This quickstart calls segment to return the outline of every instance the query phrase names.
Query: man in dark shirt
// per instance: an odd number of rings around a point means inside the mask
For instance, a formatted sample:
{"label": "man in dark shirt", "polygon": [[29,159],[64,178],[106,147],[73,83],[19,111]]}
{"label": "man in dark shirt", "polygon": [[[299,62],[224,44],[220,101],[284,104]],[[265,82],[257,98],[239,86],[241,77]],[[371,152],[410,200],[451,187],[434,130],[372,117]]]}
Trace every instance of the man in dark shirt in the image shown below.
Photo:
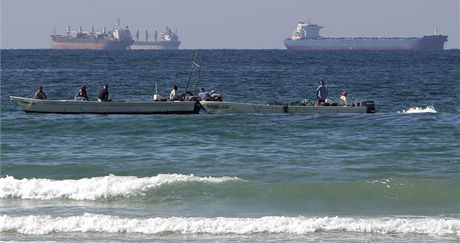
{"label": "man in dark shirt", "polygon": [[89,99],[87,95],[86,85],[82,85],[75,95],[74,98],[75,100],[80,101],[89,101]]}
{"label": "man in dark shirt", "polygon": [[98,96],[98,100],[99,102],[103,102],[112,101],[109,98],[109,96],[108,85],[104,85],[102,89],[100,91]]}
{"label": "man in dark shirt", "polygon": [[318,105],[321,105],[325,102],[328,95],[328,90],[327,86],[326,86],[324,81],[320,81],[320,86],[316,89]]}
{"label": "man in dark shirt", "polygon": [[43,90],[43,86],[40,85],[37,90],[34,96],[35,99],[41,99],[45,100],[47,99],[47,95],[46,94]]}

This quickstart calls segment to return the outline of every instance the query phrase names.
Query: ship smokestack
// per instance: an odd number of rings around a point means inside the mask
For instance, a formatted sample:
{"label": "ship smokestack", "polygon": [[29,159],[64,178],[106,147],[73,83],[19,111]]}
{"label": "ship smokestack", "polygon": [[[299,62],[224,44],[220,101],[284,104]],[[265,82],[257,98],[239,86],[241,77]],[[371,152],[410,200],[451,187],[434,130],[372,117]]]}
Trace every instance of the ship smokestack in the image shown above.
{"label": "ship smokestack", "polygon": [[71,25],[67,26],[67,35],[69,36],[71,32],[71,27],[70,26]]}
{"label": "ship smokestack", "polygon": [[145,30],[145,41],[148,42],[149,35],[147,30]]}
{"label": "ship smokestack", "polygon": [[136,33],[136,41],[139,41],[139,30],[137,30]]}
{"label": "ship smokestack", "polygon": [[154,33],[154,38],[156,43],[157,42],[157,38],[158,34],[156,30]]}
{"label": "ship smokestack", "polygon": [[79,33],[82,33],[83,31],[82,27],[80,25],[79,29]]}

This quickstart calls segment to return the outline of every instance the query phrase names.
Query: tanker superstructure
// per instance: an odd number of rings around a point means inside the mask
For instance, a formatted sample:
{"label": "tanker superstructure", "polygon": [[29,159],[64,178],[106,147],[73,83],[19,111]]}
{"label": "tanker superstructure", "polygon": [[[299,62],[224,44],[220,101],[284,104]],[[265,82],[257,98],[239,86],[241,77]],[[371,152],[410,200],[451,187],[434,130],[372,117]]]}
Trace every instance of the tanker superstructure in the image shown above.
{"label": "tanker superstructure", "polygon": [[166,27],[165,32],[161,32],[158,40],[158,33],[156,30],[153,35],[154,41],[149,41],[150,36],[147,30],[145,32],[145,41],[139,41],[139,31],[137,31],[135,36],[137,40],[131,45],[130,49],[137,50],[137,49],[150,50],[158,50],[167,49],[174,50],[178,49],[180,43],[179,38],[177,34],[177,29],[174,33],[170,28]]}
{"label": "tanker superstructure", "polygon": [[323,37],[319,35],[319,32],[323,27],[316,24],[312,24],[308,22],[299,22],[295,30],[290,38],[285,39],[284,43],[287,49],[292,50],[444,50],[444,43],[447,42],[447,36],[438,34],[435,28],[435,34],[421,37],[411,37],[407,38],[399,37],[355,37],[357,38],[347,37],[340,38],[334,37]]}
{"label": "tanker superstructure", "polygon": [[110,31],[106,31],[106,28],[104,28],[99,32],[95,32],[93,27],[91,28],[91,32],[83,31],[81,26],[78,31],[72,31],[69,25],[67,28],[67,35],[51,35],[52,41],[52,49],[88,49],[111,50],[123,50],[128,48],[134,41],[131,36],[128,26],[121,28],[119,24],[118,26]]}

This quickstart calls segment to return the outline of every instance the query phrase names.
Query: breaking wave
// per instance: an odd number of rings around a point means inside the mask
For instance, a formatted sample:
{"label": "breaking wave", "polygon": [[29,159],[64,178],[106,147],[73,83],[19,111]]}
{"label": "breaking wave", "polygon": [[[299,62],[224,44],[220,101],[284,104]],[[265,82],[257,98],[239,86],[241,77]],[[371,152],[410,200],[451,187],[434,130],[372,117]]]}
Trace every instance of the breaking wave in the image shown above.
{"label": "breaking wave", "polygon": [[119,196],[128,197],[138,195],[150,189],[159,187],[167,184],[193,182],[206,183],[223,183],[229,181],[243,181],[235,177],[198,177],[193,175],[171,174],[158,174],[157,176],[140,178],[133,176],[120,176],[110,175],[102,177],[96,177],[73,180],[29,179],[16,179],[10,175],[0,179],[0,198],[6,198],[11,197],[25,199],[46,199],[67,198],[77,200],[95,200],[101,198],[106,198]]}
{"label": "breaking wave", "polygon": [[61,217],[43,216],[22,216],[14,217],[6,215],[0,216],[0,232],[14,232],[31,235],[43,235],[53,233],[85,232],[104,233],[130,233],[153,234],[237,234],[241,235],[263,233],[290,234],[304,234],[316,232],[347,232],[389,234],[422,234],[460,237],[460,219],[420,218],[405,218],[393,217],[371,218],[329,217],[319,217],[309,218],[301,216],[295,217],[272,216],[257,218],[228,218],[220,217],[214,218],[186,217],[152,218],[143,219],[137,218],[124,218],[116,216],[97,214],[85,214],[78,216]]}
{"label": "breaking wave", "polygon": [[435,106],[427,106],[426,108],[420,107],[412,107],[407,110],[398,111],[398,113],[406,114],[419,113],[437,113],[437,112],[434,107]]}

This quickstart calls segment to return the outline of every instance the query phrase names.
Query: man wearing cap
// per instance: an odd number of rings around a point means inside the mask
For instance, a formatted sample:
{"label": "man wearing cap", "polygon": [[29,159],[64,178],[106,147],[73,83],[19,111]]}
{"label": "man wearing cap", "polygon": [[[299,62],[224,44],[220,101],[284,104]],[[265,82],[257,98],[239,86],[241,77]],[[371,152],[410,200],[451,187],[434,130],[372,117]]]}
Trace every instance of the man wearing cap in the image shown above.
{"label": "man wearing cap", "polygon": [[109,96],[108,85],[104,85],[102,89],[100,91],[98,97],[98,101],[101,102],[105,102],[110,101]]}
{"label": "man wearing cap", "polygon": [[347,106],[347,92],[345,91],[344,90],[341,94],[338,105],[341,106]]}
{"label": "man wearing cap", "polygon": [[216,93],[213,89],[210,94],[211,94],[211,99],[215,101],[223,101],[222,95],[218,93]]}
{"label": "man wearing cap", "polygon": [[201,90],[198,95],[200,99],[200,100],[204,101],[208,101],[212,100],[211,95],[207,92],[206,92],[204,88],[201,88]]}

